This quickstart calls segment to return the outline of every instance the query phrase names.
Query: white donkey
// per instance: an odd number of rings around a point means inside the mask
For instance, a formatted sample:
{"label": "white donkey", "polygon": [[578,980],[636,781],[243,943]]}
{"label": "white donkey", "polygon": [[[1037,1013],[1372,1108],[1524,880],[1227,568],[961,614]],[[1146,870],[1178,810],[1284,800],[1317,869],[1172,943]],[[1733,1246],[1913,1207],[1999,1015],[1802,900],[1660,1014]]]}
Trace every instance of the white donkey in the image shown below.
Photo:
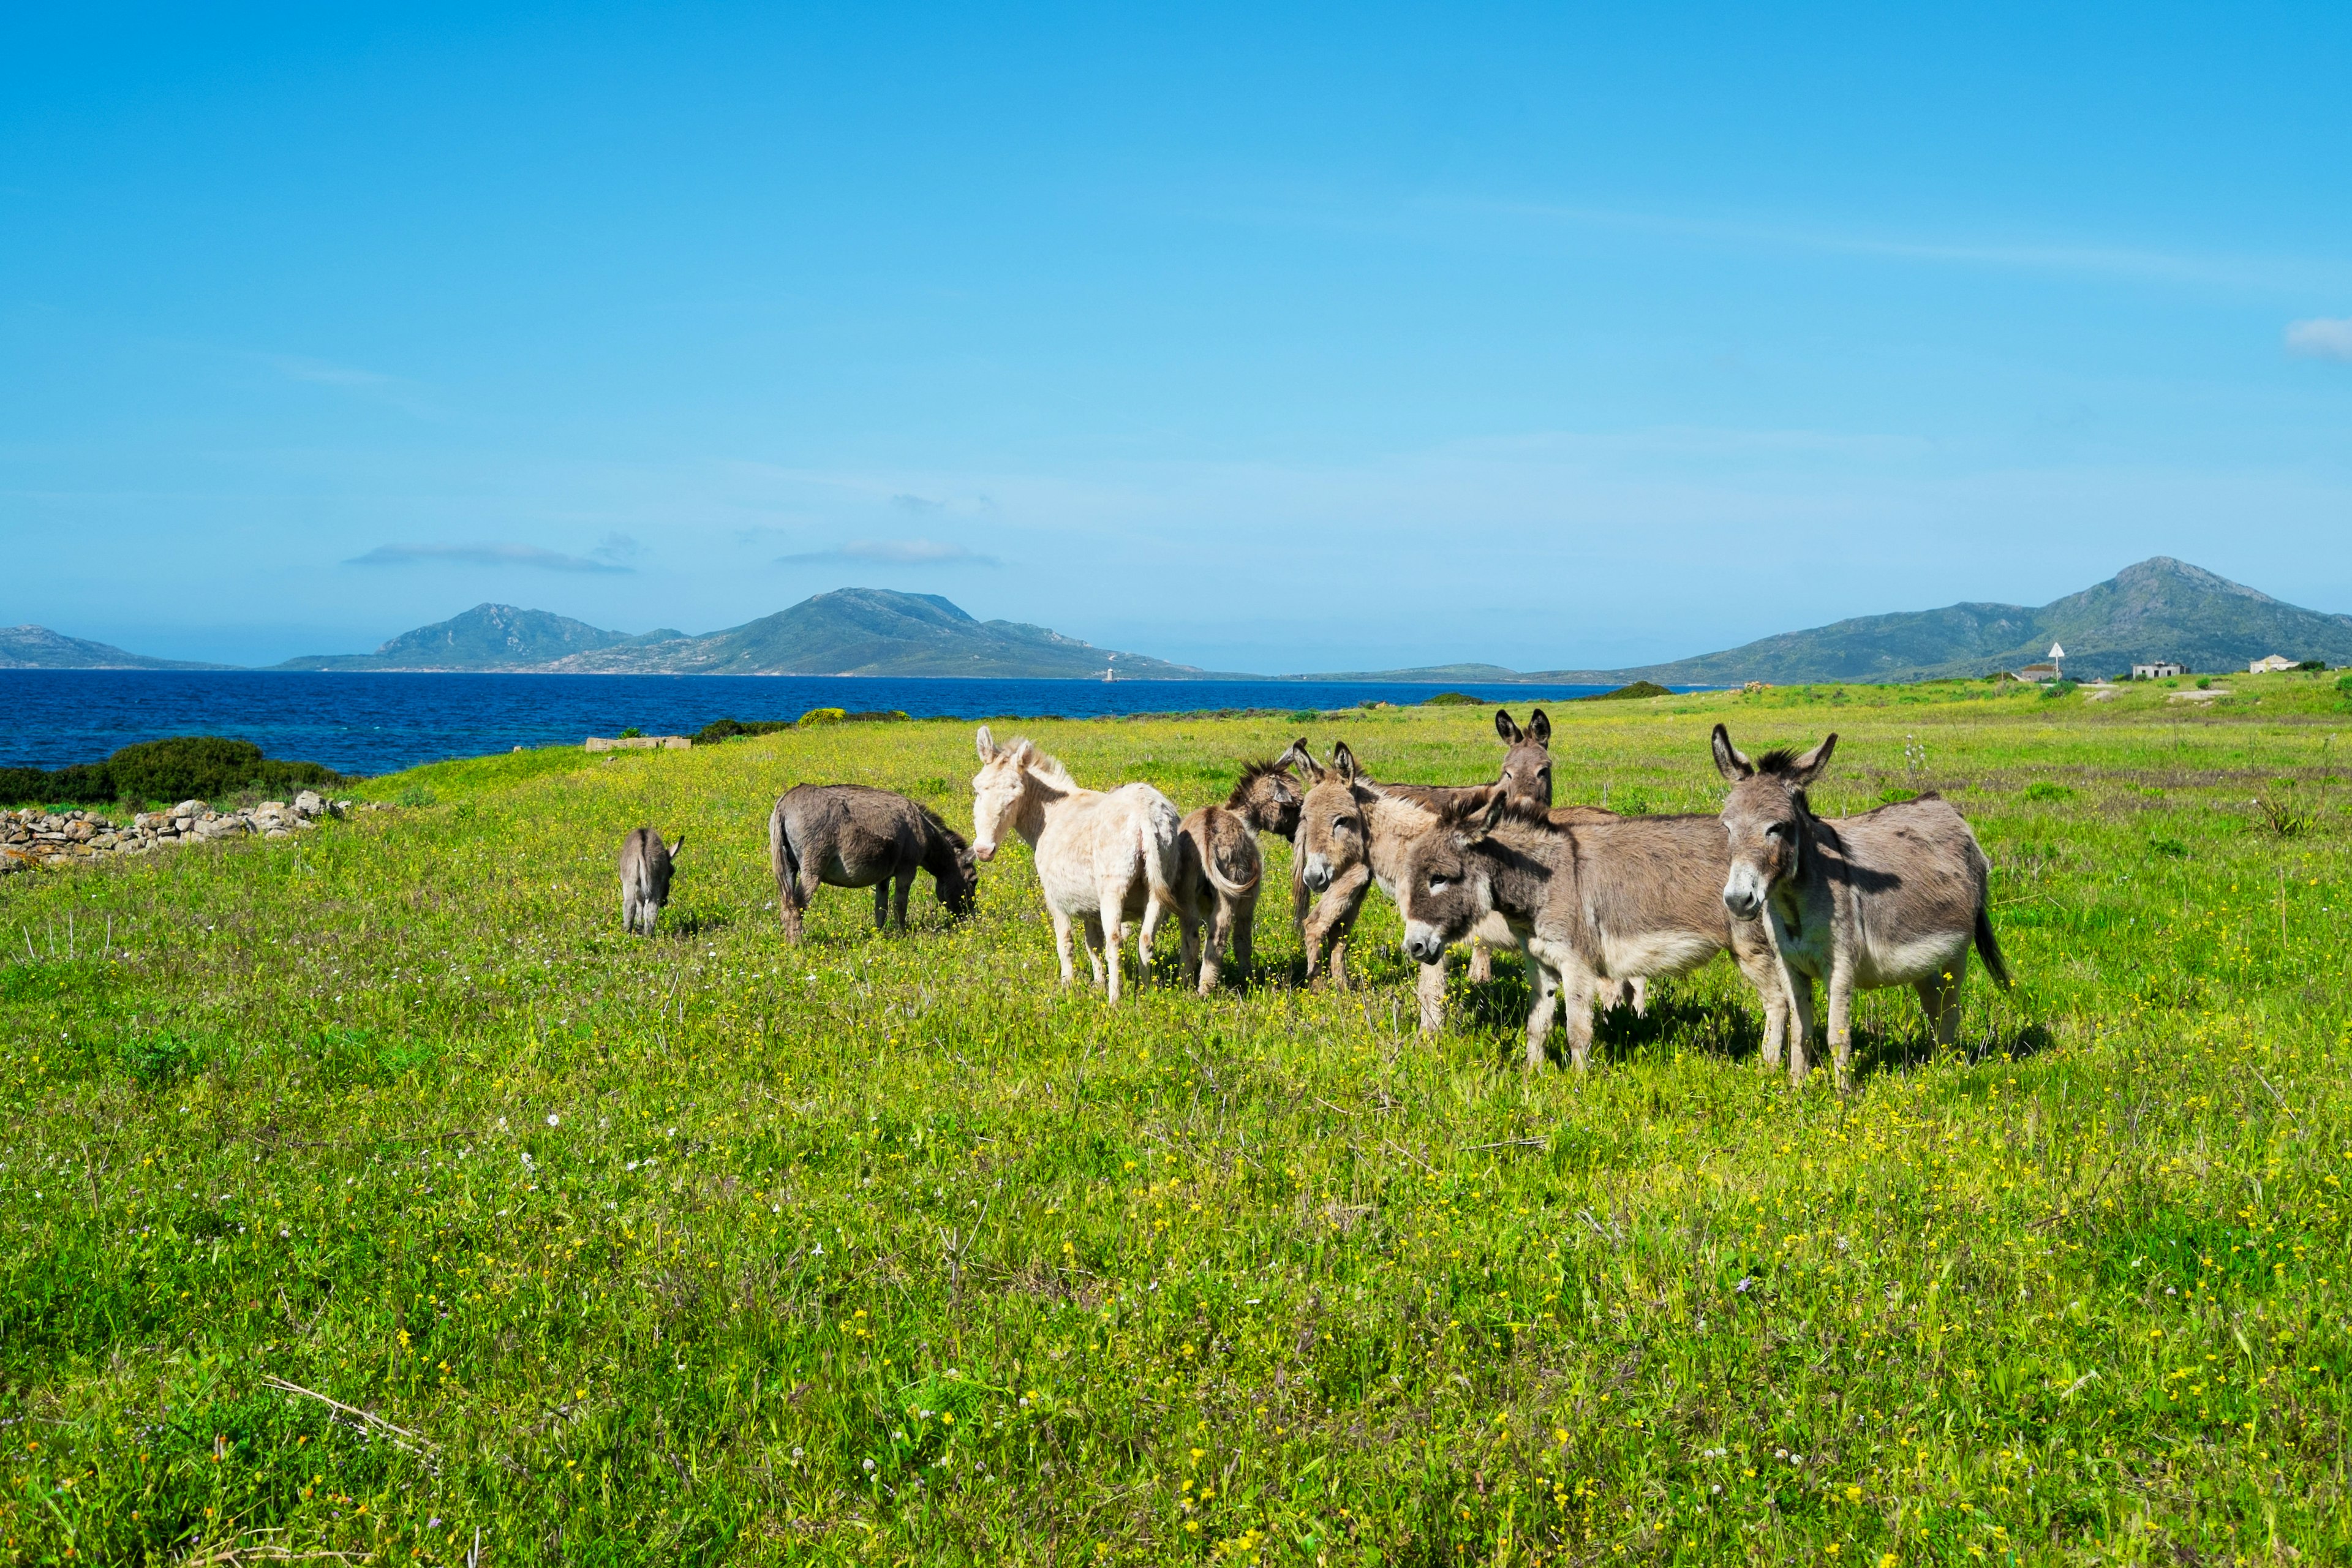
{"label": "white donkey", "polygon": [[1079,788],[1062,763],[1023,738],[999,747],[985,724],[977,731],[977,752],[982,766],[974,778],[974,853],[982,862],[992,859],[1003,835],[1015,833],[1031,846],[1053,925],[1064,985],[1075,978],[1070,940],[1072,917],[1083,917],[1087,955],[1097,983],[1105,978],[1102,947],[1108,937],[1108,998],[1116,1004],[1121,994],[1121,954],[1127,921],[1139,916],[1139,959],[1143,980],[1148,981],[1152,943],[1161,920],[1177,908],[1172,885],[1179,865],[1180,815],[1169,799],[1147,784],[1130,784],[1107,793]]}

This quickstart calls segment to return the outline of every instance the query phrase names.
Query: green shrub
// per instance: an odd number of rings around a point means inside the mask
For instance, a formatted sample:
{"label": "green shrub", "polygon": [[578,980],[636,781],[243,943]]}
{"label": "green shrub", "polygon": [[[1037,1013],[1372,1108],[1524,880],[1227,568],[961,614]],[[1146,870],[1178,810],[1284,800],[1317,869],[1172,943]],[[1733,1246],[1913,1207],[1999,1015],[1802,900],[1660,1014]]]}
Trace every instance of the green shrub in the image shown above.
{"label": "green shrub", "polygon": [[1644,699],[1672,695],[1669,689],[1644,679],[1605,692],[1589,695],[1576,700],[1583,701]]}
{"label": "green shrub", "polygon": [[2059,802],[2074,799],[2076,793],[2072,787],[2051,781],[2037,781],[2029,784],[2023,792],[2025,800],[2038,802]]}
{"label": "green shrub", "polygon": [[813,709],[803,713],[797,721],[798,726],[803,728],[843,721],[847,716],[845,710],[836,706]]}
{"label": "green shrub", "polygon": [[791,721],[738,721],[730,717],[716,720],[703,727],[693,738],[697,744],[708,745],[743,736],[761,735],[792,730],[793,726]]}
{"label": "green shrub", "polygon": [[1431,696],[1423,700],[1422,706],[1483,706],[1484,700],[1474,695],[1459,691],[1448,690]]}
{"label": "green shrub", "polygon": [[2077,690],[2079,683],[2070,679],[2063,679],[2052,682],[2042,689],[2042,698],[2045,700],[2058,699]]}
{"label": "green shrub", "polygon": [[644,732],[641,727],[635,726],[630,726],[621,730],[618,738],[625,739],[642,738]]}
{"label": "green shrub", "polygon": [[343,775],[313,763],[268,758],[251,742],[210,736],[177,736],[122,747],[102,763],[72,764],[54,771],[21,768],[0,770],[0,802],[91,804],[221,798],[247,790],[285,795],[304,787],[327,788],[349,782]]}

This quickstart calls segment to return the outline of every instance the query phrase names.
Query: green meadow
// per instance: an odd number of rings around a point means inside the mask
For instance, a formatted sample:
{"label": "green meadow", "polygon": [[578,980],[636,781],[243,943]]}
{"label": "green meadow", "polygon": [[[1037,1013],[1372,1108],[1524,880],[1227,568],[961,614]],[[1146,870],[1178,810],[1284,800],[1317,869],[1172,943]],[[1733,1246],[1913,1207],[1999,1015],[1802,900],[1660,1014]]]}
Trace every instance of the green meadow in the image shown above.
{"label": "green meadow", "polygon": [[[1456,954],[1446,1032],[1420,1038],[1393,908],[1369,903],[1345,994],[1293,985],[1286,846],[1270,842],[1255,983],[1202,1000],[1178,987],[1171,931],[1152,987],[1118,1009],[1056,982],[1050,932],[1024,848],[983,868],[979,916],[951,927],[923,880],[907,934],[874,934],[867,894],[828,889],[787,947],[764,858],[767,806],[791,783],[854,780],[906,791],[969,827],[970,724],[835,724],[673,752],[540,752],[422,768],[356,792],[394,806],[309,833],[0,880],[0,1561],[33,1563],[2266,1563],[2350,1560],[2352,1020],[2352,699],[2331,674],[2138,685],[2101,701],[1966,684],[1797,689],[1553,706],[1559,797],[1633,811],[1716,811],[1706,731],[1720,718],[1747,750],[1842,733],[1824,813],[1939,788],[1968,813],[1994,864],[1994,919],[2019,986],[2000,994],[1972,969],[1959,1047],[1936,1050],[1908,991],[1862,1005],[1855,1095],[1759,1072],[1758,1010],[1726,963],[1656,986],[1651,1016],[1606,1020],[1590,1077],[1517,1065],[1527,990],[1516,959],[1473,988]],[[1245,758],[1343,738],[1380,777],[1461,784],[1490,777],[1500,754],[1486,708],[1015,724],[1093,784],[1148,779],[1185,807],[1221,797]],[[660,937],[621,933],[614,861],[626,828],[688,837]]]}

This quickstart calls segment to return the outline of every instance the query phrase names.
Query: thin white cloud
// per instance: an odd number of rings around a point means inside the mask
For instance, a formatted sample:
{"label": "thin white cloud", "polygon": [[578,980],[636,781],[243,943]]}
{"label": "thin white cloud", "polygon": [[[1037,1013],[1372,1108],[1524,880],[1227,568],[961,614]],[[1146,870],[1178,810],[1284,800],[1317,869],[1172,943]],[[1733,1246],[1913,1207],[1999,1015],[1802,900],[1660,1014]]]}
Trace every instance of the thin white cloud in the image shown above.
{"label": "thin white cloud", "polygon": [[851,541],[829,550],[786,554],[776,559],[782,564],[812,564],[856,562],[904,565],[941,565],[951,564],[993,566],[999,564],[993,557],[975,552],[961,545],[921,539]]}
{"label": "thin white cloud", "polygon": [[610,531],[604,535],[591,554],[600,560],[615,563],[635,558],[645,553],[646,547],[634,537],[623,531]]}
{"label": "thin white cloud", "polygon": [[1935,264],[2091,275],[2236,287],[2287,287],[2313,276],[2309,264],[2283,259],[2177,253],[2113,246],[2054,243],[2009,243],[1893,236],[1820,226],[1757,223],[1538,203],[1468,202],[1458,206],[1598,229],[1646,234],[1700,242],[1820,252]]}
{"label": "thin white cloud", "polygon": [[517,566],[567,573],[626,574],[634,569],[610,562],[570,555],[541,547],[514,543],[477,543],[473,544],[384,544],[346,561],[345,564],[373,567],[442,564],[505,567]]}
{"label": "thin white cloud", "polygon": [[430,419],[440,416],[415,383],[402,377],[303,356],[265,353],[254,356],[289,380],[334,389],[394,407],[415,416]]}
{"label": "thin white cloud", "polygon": [[355,389],[373,390],[398,384],[398,378],[374,372],[299,356],[264,355],[263,360],[291,380]]}
{"label": "thin white cloud", "polygon": [[936,512],[944,509],[944,502],[910,493],[898,493],[892,496],[888,504],[898,510],[919,514]]}
{"label": "thin white cloud", "polygon": [[2285,330],[2284,343],[2288,353],[2305,357],[2352,362],[2352,318],[2311,318],[2292,322]]}

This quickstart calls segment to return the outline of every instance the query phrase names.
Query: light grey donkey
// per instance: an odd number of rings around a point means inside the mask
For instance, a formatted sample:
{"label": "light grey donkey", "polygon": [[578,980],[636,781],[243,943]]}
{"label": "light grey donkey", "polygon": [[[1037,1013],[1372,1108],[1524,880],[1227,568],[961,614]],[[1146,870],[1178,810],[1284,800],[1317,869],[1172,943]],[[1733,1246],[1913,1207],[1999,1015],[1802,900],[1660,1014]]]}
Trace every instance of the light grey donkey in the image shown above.
{"label": "light grey donkey", "polygon": [[[1812,816],[1805,792],[1826,767],[1838,737],[1832,732],[1810,752],[1778,750],[1752,759],[1734,748],[1724,724],[1716,725],[1711,743],[1718,770],[1733,785],[1722,814],[1731,857],[1721,901],[1736,918],[1764,916],[1792,1009],[1788,1063],[1791,1083],[1801,1083],[1807,1072],[1806,1043],[1812,1027],[1813,984],[1825,980],[1829,993],[1828,1035],[1840,1093],[1851,1089],[1851,1013],[1853,992],[1908,984],[1915,988],[1941,1044],[1956,1040],[1960,1014],[1959,992],[1972,942],[1997,984],[2011,985],[1988,913],[1990,863],[1958,809],[1933,792],[1853,817],[1824,819]],[[1766,1066],[1778,1062],[1768,1034]]]}
{"label": "light grey donkey", "polygon": [[939,900],[953,918],[971,914],[976,907],[977,866],[966,841],[927,807],[890,792],[856,784],[801,784],[779,798],[772,812],[768,833],[781,921],[790,941],[803,936],[803,914],[820,885],[874,889],[876,928],[885,927],[893,910],[900,930],[906,929],[908,899],[918,871],[932,874]]}
{"label": "light grey donkey", "polygon": [[674,846],[666,846],[659,834],[648,826],[633,829],[625,837],[619,863],[624,925],[630,932],[650,937],[655,934],[657,919],[669,896],[675,865],[686,841],[683,834]]}

